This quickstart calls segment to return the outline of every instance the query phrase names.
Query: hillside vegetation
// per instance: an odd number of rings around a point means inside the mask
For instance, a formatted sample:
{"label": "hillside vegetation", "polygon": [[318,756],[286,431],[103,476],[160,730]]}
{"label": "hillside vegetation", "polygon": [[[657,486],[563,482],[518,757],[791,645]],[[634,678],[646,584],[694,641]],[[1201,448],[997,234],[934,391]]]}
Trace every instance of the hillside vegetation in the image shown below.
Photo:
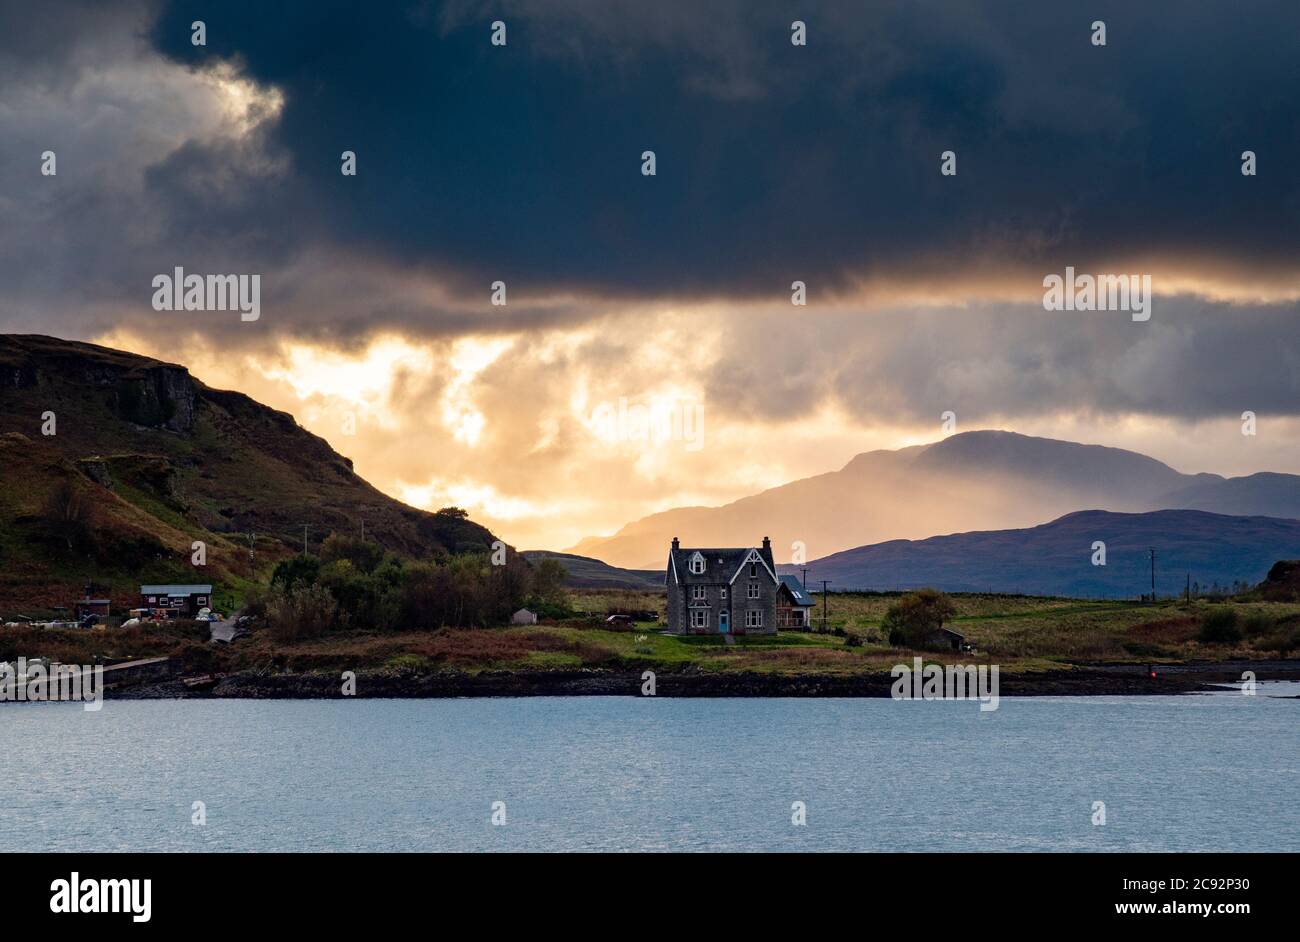
{"label": "hillside vegetation", "polygon": [[[98,346],[39,336],[0,335],[0,606],[2,611],[49,608],[78,596],[88,580],[121,606],[133,601],[139,583],[156,581],[215,582],[238,594],[253,580],[265,581],[276,562],[301,551],[304,525],[317,543],[331,532],[358,533],[364,519],[367,537],[409,559],[423,559],[490,548],[492,533],[460,514],[436,514],[409,507],[380,492],[355,474],[350,461],[284,414],[238,393],[211,389],[193,378],[184,367]],[[191,566],[191,545],[196,540],[206,544],[206,567]]]}

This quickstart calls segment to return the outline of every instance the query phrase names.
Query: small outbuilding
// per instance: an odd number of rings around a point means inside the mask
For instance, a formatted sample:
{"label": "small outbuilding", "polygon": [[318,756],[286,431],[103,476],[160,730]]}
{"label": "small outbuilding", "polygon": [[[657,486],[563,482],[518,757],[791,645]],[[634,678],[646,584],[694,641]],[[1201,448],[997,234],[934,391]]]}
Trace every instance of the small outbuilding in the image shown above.
{"label": "small outbuilding", "polygon": [[776,601],[777,623],[779,628],[794,629],[806,629],[810,624],[810,613],[815,604],[802,583],[795,575],[780,575],[780,584]]}
{"label": "small outbuilding", "polygon": [[940,627],[931,638],[935,646],[946,646],[955,651],[970,651],[972,646],[967,643],[964,635],[952,629]]}
{"label": "small outbuilding", "polygon": [[110,614],[111,600],[106,598],[94,598],[86,597],[77,601],[75,605],[75,612],[78,622],[89,616],[105,617]]}
{"label": "small outbuilding", "polygon": [[537,625],[539,616],[535,613],[525,608],[521,608],[511,616],[511,624],[520,625]]}
{"label": "small outbuilding", "polygon": [[159,585],[141,585],[141,607],[160,612],[167,617],[195,618],[201,608],[210,607],[213,587],[209,584],[157,584]]}

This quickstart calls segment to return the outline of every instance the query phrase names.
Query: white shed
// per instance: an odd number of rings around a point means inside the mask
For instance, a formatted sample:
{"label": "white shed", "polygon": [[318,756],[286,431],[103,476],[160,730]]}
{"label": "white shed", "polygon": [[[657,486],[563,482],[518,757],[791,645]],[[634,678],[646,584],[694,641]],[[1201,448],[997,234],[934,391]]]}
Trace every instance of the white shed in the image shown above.
{"label": "white shed", "polygon": [[512,615],[511,620],[511,624],[522,625],[534,625],[538,623],[538,618],[537,614],[525,608],[521,608]]}

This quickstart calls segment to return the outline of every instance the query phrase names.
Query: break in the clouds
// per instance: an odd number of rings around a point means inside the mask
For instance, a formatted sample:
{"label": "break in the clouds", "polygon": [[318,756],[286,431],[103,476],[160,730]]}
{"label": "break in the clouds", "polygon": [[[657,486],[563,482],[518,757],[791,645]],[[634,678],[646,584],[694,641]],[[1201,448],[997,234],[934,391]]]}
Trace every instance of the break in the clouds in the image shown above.
{"label": "break in the clouds", "polygon": [[[190,365],[199,377],[238,386],[300,416],[386,489],[420,503],[463,502],[496,519],[517,542],[557,544],[678,502],[714,502],[840,463],[856,451],[936,437],[939,413],[954,408],[966,429],[984,424],[1120,444],[1180,460],[1185,470],[1294,470],[1276,433],[1300,420],[1300,124],[1300,9],[1291,4],[1089,3],[1087,11],[1046,4],[752,2],[347,4],[123,1],[0,6],[0,329],[107,340]],[[602,403],[681,399],[704,406],[707,445],[698,452],[593,445],[591,412]],[[1153,274],[1157,299],[1147,324],[1110,312],[1046,312],[1038,302],[1043,276],[1066,268]],[[150,279],[179,265],[190,271],[260,273],[263,316],[253,325],[215,313],[153,311]],[[1250,458],[1226,453],[1220,436],[1246,408],[1274,421]],[[364,418],[355,440],[334,433],[350,408]],[[787,303],[794,279],[808,283],[808,307]],[[1187,429],[1214,427],[1201,450],[1187,446]],[[40,176],[40,154],[57,152],[58,176]],[[488,302],[495,280],[508,284],[508,306]],[[339,173],[342,151],[356,152],[357,176]],[[939,174],[944,150],[956,152],[957,176]],[[1106,21],[1107,46],[1091,44],[1092,21]],[[792,21],[806,23],[807,46],[790,44]],[[1240,174],[1244,150],[1257,154],[1258,175]],[[507,24],[506,46],[489,42],[494,19]],[[643,151],[656,152],[656,176],[641,175]],[[193,21],[205,22],[207,45],[191,44]]]}

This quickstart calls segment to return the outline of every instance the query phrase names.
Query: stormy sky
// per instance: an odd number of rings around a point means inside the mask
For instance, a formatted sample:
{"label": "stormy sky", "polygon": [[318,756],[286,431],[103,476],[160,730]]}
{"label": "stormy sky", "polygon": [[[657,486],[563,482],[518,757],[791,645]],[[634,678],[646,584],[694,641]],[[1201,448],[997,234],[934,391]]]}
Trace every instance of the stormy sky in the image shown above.
{"label": "stormy sky", "polygon": [[[959,430],[989,427],[1130,447],[1194,472],[1300,471],[1300,9],[1293,2],[1115,3],[821,2],[267,3],[0,3],[0,329],[103,342],[185,364],[205,383],[241,389],[297,416],[386,491],[423,507],[459,503],[518,545],[559,548],[664,507],[724,500],[841,465],[856,452],[938,439],[941,412],[955,411]],[[260,273],[263,309],[256,323],[219,311],[153,311],[151,278],[179,266],[196,273]],[[1150,274],[1156,295],[1149,322],[1115,311],[1044,311],[1042,278],[1070,266],[1080,272]],[[599,420],[644,405],[702,416],[699,440],[657,440]],[[1244,410],[1259,414],[1258,435],[1240,435]],[[806,282],[808,305],[790,304],[792,281]],[[356,176],[340,174],[342,151],[356,152]],[[57,175],[41,175],[43,152],[57,154]],[[807,45],[791,44],[793,21],[806,23]],[[946,150],[956,152],[956,176],[939,173]],[[494,281],[508,286],[505,306],[490,303]],[[1241,174],[1245,150],[1256,153],[1257,174]],[[192,44],[193,21],[204,21],[207,45]],[[491,44],[495,20],[506,23],[506,45]],[[645,150],[655,151],[656,175],[642,175]],[[1106,46],[1092,44],[1096,20],[1105,21]]]}

